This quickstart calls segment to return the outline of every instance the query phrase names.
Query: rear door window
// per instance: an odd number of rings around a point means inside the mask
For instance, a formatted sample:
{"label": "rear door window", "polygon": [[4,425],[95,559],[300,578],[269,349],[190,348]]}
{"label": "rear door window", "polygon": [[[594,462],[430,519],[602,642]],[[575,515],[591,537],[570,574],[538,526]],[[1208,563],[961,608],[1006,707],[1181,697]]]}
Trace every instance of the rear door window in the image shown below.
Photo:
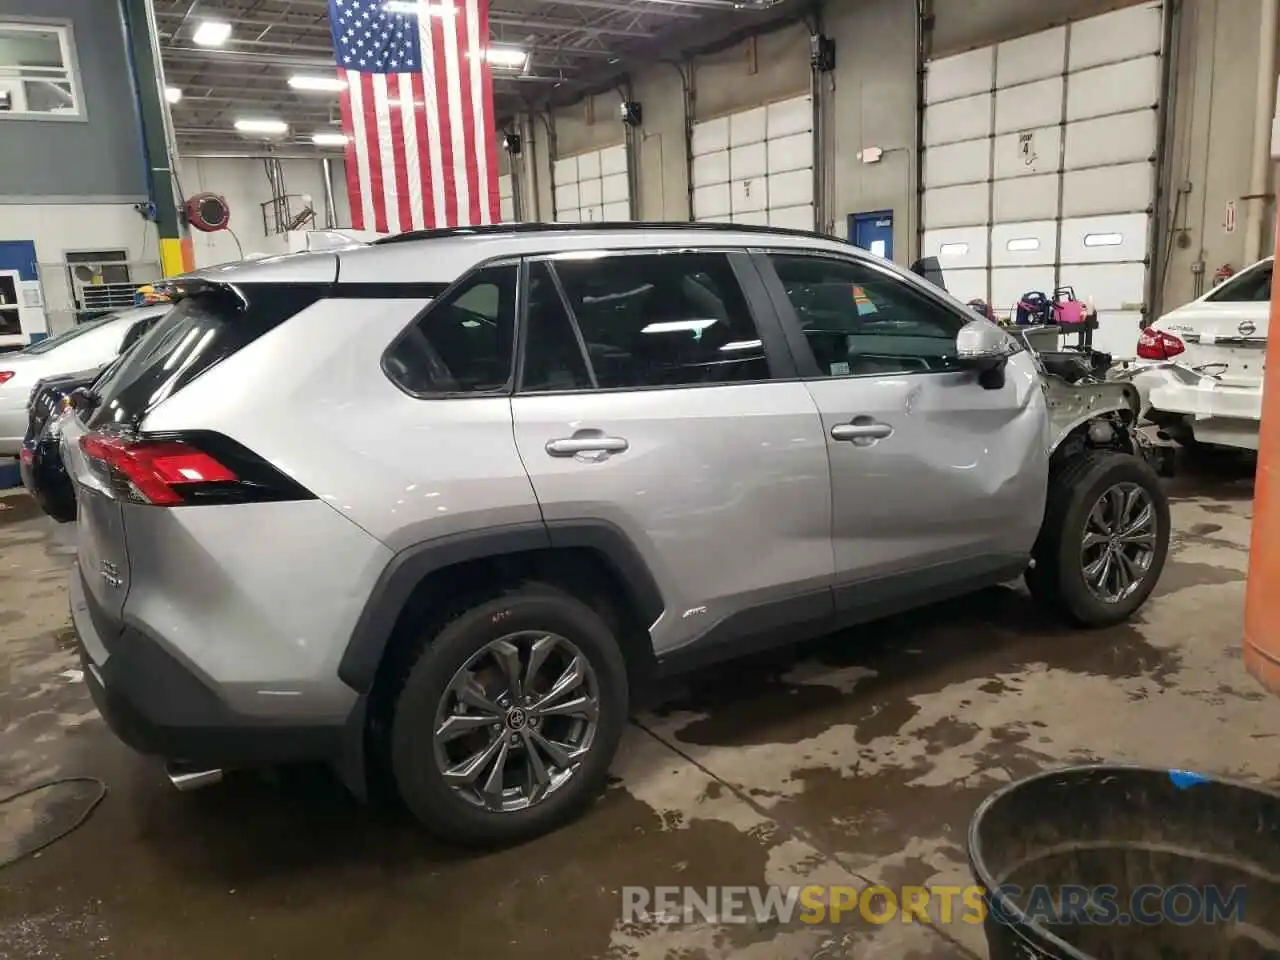
{"label": "rear door window", "polygon": [[576,322],[599,389],[674,387],[766,381],[771,377],[769,362],[755,319],[725,252],[676,252],[622,254],[601,258],[555,260],[553,268],[562,285],[572,317]]}
{"label": "rear door window", "polygon": [[200,294],[181,301],[162,320],[151,327],[121,361],[107,372],[96,385],[97,404],[89,420],[88,426],[135,425],[151,410],[218,363],[228,358],[320,298],[323,286],[288,284],[247,284],[240,287],[248,306],[226,294]]}

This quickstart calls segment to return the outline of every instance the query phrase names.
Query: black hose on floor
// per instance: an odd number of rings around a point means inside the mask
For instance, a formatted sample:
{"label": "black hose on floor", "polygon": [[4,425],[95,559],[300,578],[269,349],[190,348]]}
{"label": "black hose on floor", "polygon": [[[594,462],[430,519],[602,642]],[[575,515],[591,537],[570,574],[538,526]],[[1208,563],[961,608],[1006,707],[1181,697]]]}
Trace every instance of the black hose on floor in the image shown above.
{"label": "black hose on floor", "polygon": [[77,776],[52,779],[27,788],[0,799],[0,807],[32,794],[66,784],[81,783],[93,784],[97,789],[97,793],[80,815],[71,825],[38,844],[5,861],[0,861],[0,869],[4,869],[41,852],[72,833],[85,824],[107,796],[108,788],[105,782],[95,777]]}

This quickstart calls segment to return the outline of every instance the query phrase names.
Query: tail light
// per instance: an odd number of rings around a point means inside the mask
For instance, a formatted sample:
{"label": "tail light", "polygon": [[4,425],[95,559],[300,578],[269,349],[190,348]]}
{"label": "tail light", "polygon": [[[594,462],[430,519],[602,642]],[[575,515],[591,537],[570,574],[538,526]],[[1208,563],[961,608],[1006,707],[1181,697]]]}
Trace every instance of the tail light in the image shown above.
{"label": "tail light", "polygon": [[1149,327],[1141,331],[1137,345],[1137,354],[1140,359],[1163,361],[1171,359],[1176,356],[1185,352],[1186,347],[1184,342],[1177,336]]}
{"label": "tail light", "polygon": [[0,386],[14,377],[15,373],[12,371],[8,371],[0,370]]}
{"label": "tail light", "polygon": [[221,435],[207,434],[196,437],[131,437],[94,431],[80,436],[79,446],[108,493],[118,498],[156,506],[206,505],[306,499],[314,496],[260,458]]}

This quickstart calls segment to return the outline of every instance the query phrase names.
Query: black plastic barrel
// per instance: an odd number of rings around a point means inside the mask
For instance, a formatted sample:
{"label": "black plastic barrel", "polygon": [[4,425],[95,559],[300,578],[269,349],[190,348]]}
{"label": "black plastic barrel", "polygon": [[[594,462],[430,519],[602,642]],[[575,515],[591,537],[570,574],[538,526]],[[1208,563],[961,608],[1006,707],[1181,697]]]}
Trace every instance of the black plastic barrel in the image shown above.
{"label": "black plastic barrel", "polygon": [[1005,787],[984,801],[971,820],[968,840],[971,868],[986,902],[985,932],[991,960],[1246,960],[1280,957],[1280,795],[1184,771],[1123,766],[1086,766],[1040,774]]}

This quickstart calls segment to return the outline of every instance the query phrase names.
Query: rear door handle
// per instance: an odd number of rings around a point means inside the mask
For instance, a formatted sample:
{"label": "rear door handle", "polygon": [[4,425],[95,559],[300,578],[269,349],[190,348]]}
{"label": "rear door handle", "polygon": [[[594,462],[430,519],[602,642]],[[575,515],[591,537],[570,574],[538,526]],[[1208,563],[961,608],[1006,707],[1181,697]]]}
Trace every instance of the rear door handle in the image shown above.
{"label": "rear door handle", "polygon": [[571,457],[586,453],[618,453],[626,451],[629,447],[628,441],[623,438],[599,436],[552,439],[544,447],[549,455],[557,457]]}
{"label": "rear door handle", "polygon": [[893,432],[892,426],[888,424],[872,421],[868,418],[858,417],[853,422],[834,425],[830,432],[832,439],[839,441],[845,441],[864,444],[889,437]]}

